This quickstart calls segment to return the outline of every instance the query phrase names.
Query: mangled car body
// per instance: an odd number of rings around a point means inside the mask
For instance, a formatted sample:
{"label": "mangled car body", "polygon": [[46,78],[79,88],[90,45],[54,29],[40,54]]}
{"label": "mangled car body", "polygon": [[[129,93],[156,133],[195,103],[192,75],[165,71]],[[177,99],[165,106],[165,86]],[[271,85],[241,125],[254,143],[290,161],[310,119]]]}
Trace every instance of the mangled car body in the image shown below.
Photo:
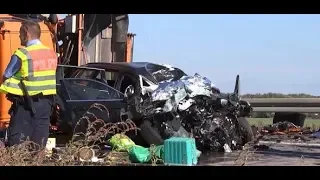
{"label": "mangled car body", "polygon": [[[85,66],[104,69],[106,73],[113,72],[113,78],[107,78],[98,81],[104,82],[123,93],[128,106],[121,110],[121,117],[124,113],[140,127],[140,134],[148,144],[162,144],[164,140],[173,136],[182,136],[195,137],[199,150],[222,151],[228,151],[228,149],[239,149],[245,143],[251,140],[252,136],[252,131],[247,121],[244,117],[251,112],[250,104],[240,100],[238,92],[239,86],[239,77],[237,77],[235,91],[230,94],[222,94],[219,89],[215,87],[211,81],[200,75],[189,76],[179,69],[164,65],[150,63],[136,62],[132,63],[90,63]],[[97,79],[97,74],[93,75],[86,75],[86,78]],[[79,77],[80,71],[73,73],[73,77]]]}
{"label": "mangled car body", "polygon": [[[158,132],[161,138],[149,138],[149,143],[156,143],[152,140],[157,139],[157,144],[161,144],[163,140],[175,136],[195,137],[198,148],[202,150],[219,151],[230,151],[230,149],[241,149],[242,145],[251,139],[249,134],[253,133],[252,132],[247,122],[243,117],[249,114],[251,110],[250,104],[239,99],[238,93],[238,85],[239,75],[237,78],[236,88],[234,93],[229,95],[220,93],[219,89],[215,87],[211,81],[196,73],[194,76],[184,76],[177,80],[169,77],[167,78],[152,89],[147,87],[141,86],[141,96],[132,97],[132,89],[128,88],[128,92],[124,93],[129,97],[134,98],[136,102],[140,102],[140,104],[129,104],[129,106],[135,106],[138,113],[141,113],[143,120],[143,125],[142,134],[145,136],[156,135]],[[170,70],[174,70],[173,68],[166,66],[166,73],[163,69],[154,73],[154,77],[158,74],[170,76]],[[148,128],[150,132],[143,131]],[[150,131],[157,131],[152,133]]]}

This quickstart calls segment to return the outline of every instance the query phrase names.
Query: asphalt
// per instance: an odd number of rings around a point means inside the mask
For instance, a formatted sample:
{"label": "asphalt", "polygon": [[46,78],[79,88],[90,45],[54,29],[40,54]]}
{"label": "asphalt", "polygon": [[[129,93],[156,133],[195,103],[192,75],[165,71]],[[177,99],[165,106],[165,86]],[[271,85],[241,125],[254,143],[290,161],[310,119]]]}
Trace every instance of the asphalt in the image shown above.
{"label": "asphalt", "polygon": [[229,153],[217,153],[203,154],[199,161],[199,165],[208,166],[313,166],[320,165],[320,139],[314,139],[307,141],[295,140],[285,139],[287,140],[275,141],[260,141],[254,146],[252,146],[246,150],[233,152]]}

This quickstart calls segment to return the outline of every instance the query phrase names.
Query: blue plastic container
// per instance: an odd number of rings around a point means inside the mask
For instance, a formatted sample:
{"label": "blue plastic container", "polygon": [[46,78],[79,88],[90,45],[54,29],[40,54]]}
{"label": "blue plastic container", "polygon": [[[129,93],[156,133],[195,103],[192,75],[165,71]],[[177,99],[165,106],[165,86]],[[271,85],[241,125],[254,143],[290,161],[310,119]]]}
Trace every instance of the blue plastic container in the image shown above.
{"label": "blue plastic container", "polygon": [[192,166],[197,164],[198,162],[198,158],[196,146],[195,141],[195,139],[191,138],[173,137],[164,141],[164,164],[167,165],[181,165]]}

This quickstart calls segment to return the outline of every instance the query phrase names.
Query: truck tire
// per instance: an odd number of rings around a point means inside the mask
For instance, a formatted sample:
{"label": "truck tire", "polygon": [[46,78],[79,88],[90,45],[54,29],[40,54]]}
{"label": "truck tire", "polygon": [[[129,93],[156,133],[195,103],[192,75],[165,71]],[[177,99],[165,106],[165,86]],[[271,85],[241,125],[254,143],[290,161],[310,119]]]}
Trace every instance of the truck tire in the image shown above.
{"label": "truck tire", "polygon": [[306,115],[301,113],[278,112],[276,113],[275,114],[273,120],[273,124],[280,122],[284,122],[285,121],[290,122],[297,126],[303,127],[304,126],[305,118],[306,120]]}
{"label": "truck tire", "polygon": [[241,134],[243,137],[243,144],[245,144],[253,140],[254,135],[251,127],[248,121],[245,117],[239,117],[238,120]]}

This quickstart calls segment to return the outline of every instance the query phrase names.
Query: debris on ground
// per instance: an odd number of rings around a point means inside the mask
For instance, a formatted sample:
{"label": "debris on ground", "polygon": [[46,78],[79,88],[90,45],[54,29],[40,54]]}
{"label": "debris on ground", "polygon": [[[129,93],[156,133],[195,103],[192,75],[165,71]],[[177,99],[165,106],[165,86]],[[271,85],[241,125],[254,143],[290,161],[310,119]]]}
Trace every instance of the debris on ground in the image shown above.
{"label": "debris on ground", "polygon": [[253,148],[257,150],[269,150],[271,146],[276,144],[284,146],[284,145],[288,146],[309,147],[320,147],[320,145],[316,143],[311,143],[315,141],[315,140],[320,143],[320,139],[317,141],[317,138],[320,138],[320,130],[315,132],[309,127],[301,127],[297,126],[290,122],[284,121],[262,127],[258,127],[254,126],[252,128],[255,133],[256,131],[255,138],[256,140],[254,141]]}
{"label": "debris on ground", "polygon": [[254,145],[253,148],[259,150],[265,150],[269,149],[269,146],[265,145],[263,145],[257,144],[259,145]]}
{"label": "debris on ground", "polygon": [[280,122],[262,127],[259,132],[258,127],[252,127],[255,128],[257,132],[256,135],[258,137],[263,141],[274,141],[279,142],[285,140],[307,141],[309,141],[313,138],[318,138],[320,137],[320,133],[318,132],[313,132],[311,128],[309,127],[305,127],[305,128],[297,126],[290,122],[284,121],[285,122]]}
{"label": "debris on ground", "polygon": [[129,154],[126,152],[121,152],[111,151],[107,153],[105,157],[103,157],[103,161],[109,163],[111,165],[119,165],[132,163],[131,162],[129,158]]}
{"label": "debris on ground", "polygon": [[[167,159],[168,165],[171,159],[175,160],[175,164],[179,164],[178,161],[179,159],[180,165],[184,162],[191,164],[197,164],[197,160],[200,156],[201,152],[196,149],[195,142],[194,138],[173,138],[167,139],[163,145],[157,145],[159,146],[152,145],[149,147],[145,147],[138,145],[134,144],[134,143],[128,136],[120,134],[113,135],[109,141],[113,150],[108,153],[106,160],[113,160],[118,159],[119,161],[119,157],[113,157],[117,152],[124,153],[128,156],[128,160],[132,163],[140,163],[163,164]],[[185,147],[188,149],[179,148],[185,141],[185,144],[181,147]],[[91,158],[92,160],[92,154],[87,160]],[[122,159],[124,159],[122,153]]]}
{"label": "debris on ground", "polygon": [[320,138],[320,131],[316,131],[318,132],[314,132],[311,136],[313,138]]}
{"label": "debris on ground", "polygon": [[163,145],[157,146],[152,146],[148,148],[143,147],[138,145],[133,145],[135,146],[130,147],[129,152],[129,157],[132,163],[163,163],[164,153],[164,147]]}
{"label": "debris on ground", "polygon": [[282,135],[290,133],[299,133],[303,131],[303,129],[301,127],[297,126],[290,122],[284,121],[285,122],[280,122],[267,126],[266,126],[262,129],[262,133],[265,133],[277,135]]}
{"label": "debris on ground", "polygon": [[224,146],[224,151],[227,153],[232,152],[232,151],[228,144],[224,144],[223,148]]}
{"label": "debris on ground", "polygon": [[82,161],[86,161],[97,162],[99,161],[96,155],[96,154],[95,150],[89,147],[83,147],[79,149],[79,154],[78,152],[79,160]]}
{"label": "debris on ground", "polygon": [[119,133],[114,135],[108,140],[114,151],[124,151],[128,152],[130,148],[131,147],[135,145],[135,144],[129,137],[124,134]]}

